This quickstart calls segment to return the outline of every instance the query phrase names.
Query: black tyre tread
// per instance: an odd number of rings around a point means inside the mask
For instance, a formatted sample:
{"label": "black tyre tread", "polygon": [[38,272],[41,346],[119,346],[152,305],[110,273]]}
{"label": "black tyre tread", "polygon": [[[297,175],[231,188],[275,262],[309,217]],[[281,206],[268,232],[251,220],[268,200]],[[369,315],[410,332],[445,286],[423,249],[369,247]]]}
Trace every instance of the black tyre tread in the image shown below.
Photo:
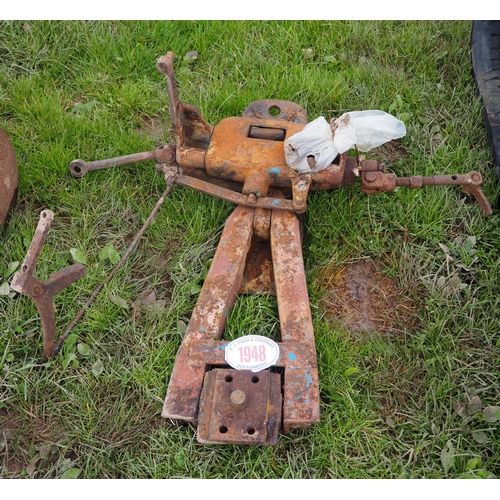
{"label": "black tyre tread", "polygon": [[479,20],[473,21],[471,37],[471,52],[474,75],[480,95],[484,104],[483,114],[488,134],[488,139],[492,152],[494,165],[497,167],[497,171],[500,175],[500,21],[490,21]]}

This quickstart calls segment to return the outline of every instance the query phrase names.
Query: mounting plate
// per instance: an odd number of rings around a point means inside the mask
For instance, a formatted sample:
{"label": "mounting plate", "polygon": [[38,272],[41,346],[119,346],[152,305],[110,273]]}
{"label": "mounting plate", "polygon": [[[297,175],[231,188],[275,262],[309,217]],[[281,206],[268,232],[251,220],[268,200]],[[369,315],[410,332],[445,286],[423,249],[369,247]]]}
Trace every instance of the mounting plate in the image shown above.
{"label": "mounting plate", "polygon": [[223,444],[276,445],[281,427],[282,398],[281,389],[281,377],[279,373],[272,373],[267,370],[255,373],[249,370],[221,369],[214,369],[205,374],[198,416],[198,439],[200,443]]}

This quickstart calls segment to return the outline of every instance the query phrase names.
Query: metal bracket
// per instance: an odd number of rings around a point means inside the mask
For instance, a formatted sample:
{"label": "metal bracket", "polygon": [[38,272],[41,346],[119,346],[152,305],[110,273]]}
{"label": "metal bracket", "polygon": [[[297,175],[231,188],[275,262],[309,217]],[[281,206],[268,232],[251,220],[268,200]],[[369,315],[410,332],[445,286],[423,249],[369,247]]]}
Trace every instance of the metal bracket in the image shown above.
{"label": "metal bracket", "polygon": [[15,274],[10,285],[12,289],[22,294],[30,296],[35,303],[41,319],[44,340],[42,359],[53,358],[56,353],[55,340],[56,325],[53,298],[60,291],[85,275],[87,267],[78,263],[51,274],[47,282],[43,282],[32,275],[55,214],[49,210],[45,210],[40,213],[40,218],[35,233],[20,271]]}
{"label": "metal bracket", "polygon": [[266,371],[256,373],[246,370],[216,369],[205,373],[198,418],[198,441],[202,443],[223,444],[254,444],[277,445],[281,424],[282,402],[280,374]]}

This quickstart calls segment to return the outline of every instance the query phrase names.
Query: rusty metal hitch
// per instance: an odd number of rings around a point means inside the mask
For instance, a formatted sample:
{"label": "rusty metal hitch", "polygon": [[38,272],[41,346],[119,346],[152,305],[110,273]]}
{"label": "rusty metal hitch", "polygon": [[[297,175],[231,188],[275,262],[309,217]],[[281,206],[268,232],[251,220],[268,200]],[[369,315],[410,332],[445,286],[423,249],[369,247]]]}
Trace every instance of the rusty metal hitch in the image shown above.
{"label": "rusty metal hitch", "polygon": [[20,270],[15,273],[10,286],[13,290],[33,298],[41,319],[43,335],[43,351],[42,360],[52,359],[56,352],[55,340],[56,324],[53,298],[57,293],[85,275],[87,267],[78,263],[53,273],[49,277],[48,281],[44,282],[36,278],[33,274],[41,251],[54,218],[54,214],[49,210],[43,210],[40,214],[40,218],[32,241]]}
{"label": "rusty metal hitch", "polygon": [[[87,163],[76,159],[69,168],[73,176],[81,177],[89,171],[148,160],[157,160],[157,171],[164,173],[170,187],[175,183],[233,202],[237,206],[226,222],[220,241],[179,349],[170,379],[162,413],[162,417],[197,424],[198,441],[203,443],[257,444],[275,445],[281,430],[287,432],[294,428],[306,428],[319,421],[319,386],[315,343],[301,247],[300,225],[296,215],[306,211],[309,191],[327,190],[355,184],[361,176],[360,189],[368,195],[393,190],[398,186],[417,188],[427,185],[461,185],[465,191],[474,195],[485,215],[491,214],[491,208],[480,188],[482,179],[479,173],[446,176],[398,178],[377,162],[340,154],[328,168],[319,172],[299,175],[285,163],[284,141],[307,125],[307,115],[301,107],[289,101],[263,100],[251,103],[240,117],[230,117],[213,126],[206,121],[198,108],[179,100],[173,67],[174,54],[170,52],[158,60],[157,69],[166,76],[171,121],[175,132],[176,142],[154,151]],[[245,293],[276,294],[280,324],[279,358],[273,366],[257,373],[228,367],[224,352],[229,343],[222,338],[231,309],[239,294]]]}

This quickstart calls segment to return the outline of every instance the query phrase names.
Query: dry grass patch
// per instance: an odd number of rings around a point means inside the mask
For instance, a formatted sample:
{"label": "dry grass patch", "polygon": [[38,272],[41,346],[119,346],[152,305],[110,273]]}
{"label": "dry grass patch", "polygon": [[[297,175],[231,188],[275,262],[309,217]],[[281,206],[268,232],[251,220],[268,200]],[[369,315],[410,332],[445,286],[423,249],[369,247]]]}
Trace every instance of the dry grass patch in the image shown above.
{"label": "dry grass patch", "polygon": [[382,273],[382,266],[370,260],[361,260],[340,267],[327,269],[322,278],[321,288],[326,292],[322,300],[323,305],[327,319],[340,323],[347,329],[355,333],[371,333],[378,332],[384,334],[389,334],[415,327],[417,321],[415,304],[404,289],[399,289],[396,281]]}

